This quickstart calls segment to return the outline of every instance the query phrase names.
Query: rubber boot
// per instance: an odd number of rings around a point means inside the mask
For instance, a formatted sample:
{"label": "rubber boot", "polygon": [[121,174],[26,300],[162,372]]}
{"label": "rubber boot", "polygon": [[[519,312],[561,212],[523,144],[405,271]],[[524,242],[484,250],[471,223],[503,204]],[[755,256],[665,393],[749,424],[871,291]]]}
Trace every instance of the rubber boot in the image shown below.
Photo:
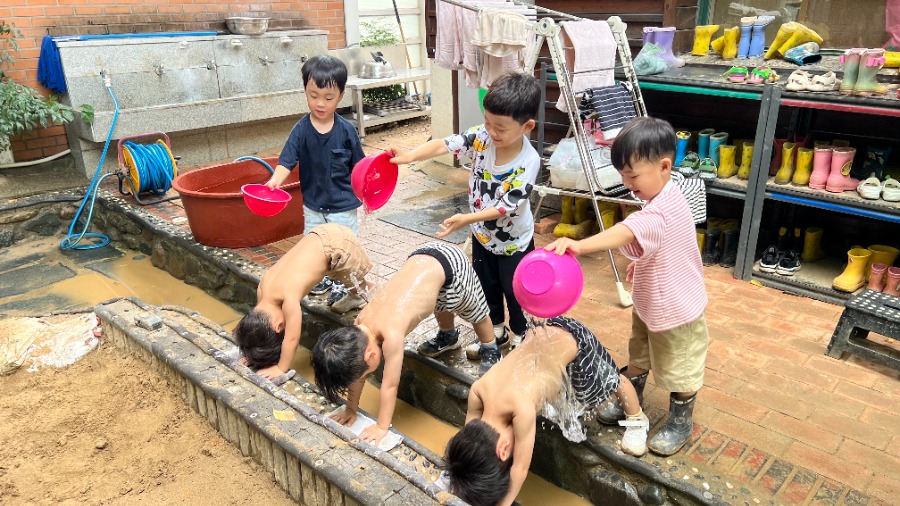
{"label": "rubber boot", "polygon": [[559,237],[565,237],[576,240],[581,240],[589,237],[592,233],[595,222],[591,218],[578,224],[558,224],[554,229],[554,236]]}
{"label": "rubber boot", "polygon": [[855,292],[865,284],[866,267],[871,254],[870,250],[862,248],[854,248],[848,251],[848,263],[843,273],[833,280],[833,288],[839,291],[849,293]]}
{"label": "rubber boot", "polygon": [[868,275],[870,269],[873,264],[878,263],[884,264],[888,266],[892,266],[897,257],[900,252],[898,249],[890,246],[875,244],[877,245],[870,245],[868,248],[871,253],[866,270],[866,274]]}
{"label": "rubber boot", "polygon": [[554,236],[559,237],[565,237],[569,229],[566,227],[574,224],[574,197],[561,197],[561,216],[559,224],[556,225],[553,232]]}
{"label": "rubber boot", "polygon": [[719,261],[719,265],[726,267],[734,267],[736,263],[736,257],[738,249],[739,230],[735,229],[723,231],[720,240],[721,244],[721,257]]}
{"label": "rubber boot", "polygon": [[725,47],[725,35],[724,35],[712,40],[710,44],[711,49],[717,54],[722,55],[723,51]]}
{"label": "rubber boot", "polygon": [[787,140],[788,139],[778,139],[774,139],[772,153],[772,157],[769,169],[769,175],[774,176],[778,171],[781,167],[781,161],[783,153],[783,147]]}
{"label": "rubber boot", "polygon": [[804,262],[812,262],[821,259],[824,255],[821,249],[822,238],[824,231],[821,227],[810,227],[806,229],[804,236],[803,247],[801,254],[801,260]]}
{"label": "rubber boot", "polygon": [[740,36],[737,57],[740,58],[747,58],[749,53],[752,34],[752,26],[756,19],[755,15],[750,17],[741,17]]}
{"label": "rubber boot", "polygon": [[866,177],[868,177],[873,174],[880,180],[883,180],[886,166],[886,162],[893,148],[889,147],[884,148],[871,146],[867,148],[867,155],[860,172]]}
{"label": "rubber boot", "polygon": [[769,48],[764,54],[764,59],[771,59],[779,56],[778,51],[779,47],[785,42],[789,40],[793,33],[799,25],[799,23],[791,21],[782,24],[777,33],[775,38]]}
{"label": "rubber boot", "polygon": [[791,181],[792,185],[805,186],[809,184],[813,164],[814,150],[810,148],[802,147],[797,149],[796,160],[796,167]]}
{"label": "rubber boot", "polygon": [[720,162],[718,166],[718,172],[717,174],[719,178],[729,178],[733,176],[737,173],[737,167],[735,164],[735,160],[736,147],[732,145],[721,145],[719,148],[719,154]]}
{"label": "rubber boot", "polygon": [[728,136],[728,132],[719,132],[711,135],[709,139],[709,152],[708,156],[714,161],[717,167],[721,164],[720,153],[719,147],[727,142]]}
{"label": "rubber boot", "polygon": [[723,47],[721,53],[723,60],[731,60],[737,57],[738,51],[738,40],[740,36],[740,27],[725,28]]}
{"label": "rubber boot", "polygon": [[[595,411],[596,419],[601,423],[608,425],[615,425],[621,420],[625,420],[625,414],[621,405],[618,400],[614,401],[612,401],[603,404],[601,408]],[[643,394],[649,372],[640,375],[631,377],[626,376],[634,387],[638,398],[639,404],[643,404]],[[624,375],[628,367],[622,367],[619,372]]]}
{"label": "rubber boot", "polygon": [[717,263],[719,259],[719,255],[718,244],[721,233],[720,229],[716,227],[712,227],[706,229],[706,235],[704,243],[704,247],[701,251],[702,263],[706,266],[713,265]]}
{"label": "rubber boot", "polygon": [[813,169],[809,181],[809,187],[815,189],[825,189],[826,183],[831,170],[833,147],[829,145],[814,148]]}
{"label": "rubber boot", "polygon": [[583,222],[591,219],[591,201],[586,198],[575,198],[574,205],[574,222],[579,224]]}
{"label": "rubber boot", "polygon": [[879,84],[877,80],[877,72],[884,66],[885,60],[883,55],[884,51],[880,49],[866,49],[860,57],[860,61],[857,80],[854,86],[853,95],[866,97],[871,96],[882,95],[887,92],[887,88],[883,85]]}
{"label": "rubber boot", "polygon": [[702,228],[697,228],[696,230],[698,246],[699,251],[703,251],[705,243],[706,233],[706,229]]}
{"label": "rubber boot", "polygon": [[783,144],[782,149],[781,166],[775,175],[774,182],[776,184],[782,185],[790,183],[792,179],[794,170],[794,156],[796,143],[787,142]]}
{"label": "rubber boot", "polygon": [[900,52],[894,51],[885,51],[884,55],[885,59],[884,68],[896,68],[900,67]]}
{"label": "rubber boot", "polygon": [[826,182],[826,190],[830,192],[839,193],[850,190],[856,190],[859,184],[859,180],[849,176],[852,166],[852,162],[856,152],[856,148],[834,148],[832,153],[831,170]]}
{"label": "rubber boot", "polygon": [[709,157],[709,153],[710,139],[711,135],[715,133],[715,130],[711,128],[706,129],[702,130],[698,133],[698,156],[701,160]]}
{"label": "rubber boot", "polygon": [[673,166],[677,167],[686,155],[689,142],[692,134],[688,131],[678,131],[676,134],[676,152],[675,159],[673,163]]}
{"label": "rubber boot", "polygon": [[798,23],[796,28],[788,39],[778,48],[778,52],[783,55],[788,50],[801,44],[808,42],[814,42],[818,44],[823,44],[823,39],[818,33],[804,25]]}
{"label": "rubber boot", "polygon": [[643,27],[643,45],[647,45],[649,43],[656,43],[656,27]]}
{"label": "rubber boot", "polygon": [[688,399],[683,401],[677,400],[673,392],[670,397],[669,417],[661,430],[654,435],[648,443],[648,448],[657,455],[669,456],[679,451],[684,445],[691,435],[693,426],[692,415],[696,399],[696,394]]}
{"label": "rubber boot", "polygon": [[749,141],[745,141],[741,150],[741,160],[737,175],[739,179],[745,180],[749,179],[751,168],[752,157],[754,148],[754,143]]}
{"label": "rubber boot", "polygon": [[888,267],[886,276],[885,277],[885,285],[883,293],[897,297],[900,297],[900,268],[894,267]]}
{"label": "rubber boot", "polygon": [[601,220],[605,231],[613,227],[616,223],[616,215],[615,211],[611,210],[602,210],[601,213]]}
{"label": "rubber boot", "polygon": [[855,87],[859,72],[860,62],[862,54],[866,48],[852,48],[846,50],[839,60],[843,67],[843,71],[841,83],[839,88],[840,94],[852,95]]}
{"label": "rubber boot", "polygon": [[684,60],[675,56],[672,47],[676,31],[675,27],[663,27],[654,29],[655,37],[655,43],[665,51],[656,55],[663,59],[671,69],[672,68],[682,67],[686,64]]}
{"label": "rubber boot", "polygon": [[884,290],[885,286],[885,276],[888,266],[882,263],[873,263],[869,271],[869,281],[867,287],[867,289],[878,291],[880,292]]}
{"label": "rubber boot", "polygon": [[775,20],[775,16],[758,16],[752,25],[751,30],[752,32],[750,44],[747,57],[752,58],[760,57],[764,55],[765,41],[765,30],[767,26]]}
{"label": "rubber boot", "polygon": [[703,56],[708,54],[712,37],[719,29],[720,25],[701,25],[695,27],[695,37],[692,50],[692,55]]}

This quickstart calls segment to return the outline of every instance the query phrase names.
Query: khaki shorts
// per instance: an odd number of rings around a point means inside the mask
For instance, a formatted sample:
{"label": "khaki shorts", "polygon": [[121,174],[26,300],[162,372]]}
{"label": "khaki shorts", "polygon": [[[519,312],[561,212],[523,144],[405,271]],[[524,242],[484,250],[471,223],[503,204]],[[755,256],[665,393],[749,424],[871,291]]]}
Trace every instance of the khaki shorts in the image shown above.
{"label": "khaki shorts", "polygon": [[336,224],[323,224],[313,228],[310,233],[315,234],[320,238],[325,255],[328,261],[328,276],[342,282],[348,287],[358,286],[363,282],[365,275],[372,269],[372,263],[359,243],[357,236],[347,227]]}
{"label": "khaki shorts", "polygon": [[632,332],[629,342],[629,363],[639,368],[653,371],[655,384],[662,389],[671,392],[693,392],[699,390],[703,384],[705,361],[708,348],[708,331],[704,314],[693,321],[663,332],[650,332],[634,310],[632,324]]}

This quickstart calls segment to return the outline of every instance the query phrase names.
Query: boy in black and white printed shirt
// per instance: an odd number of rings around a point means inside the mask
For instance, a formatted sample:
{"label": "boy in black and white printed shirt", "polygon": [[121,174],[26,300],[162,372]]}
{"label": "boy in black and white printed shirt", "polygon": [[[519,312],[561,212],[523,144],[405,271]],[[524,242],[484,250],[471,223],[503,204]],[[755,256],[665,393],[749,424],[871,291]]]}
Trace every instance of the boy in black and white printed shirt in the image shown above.
{"label": "boy in black and white printed shirt", "polygon": [[[510,341],[505,328],[506,315],[504,298],[509,315],[509,326],[516,335],[524,335],[527,323],[523,312],[513,293],[512,280],[516,268],[524,255],[534,249],[534,227],[529,198],[540,167],[540,157],[526,136],[535,126],[540,103],[540,86],[533,76],[508,72],[495,81],[484,98],[485,123],[444,139],[434,139],[406,153],[389,148],[394,155],[392,163],[405,164],[449,153],[468,156],[472,161],[468,192],[470,212],[453,215],[443,222],[437,236],[442,238],[466,226],[470,227],[472,235],[472,261],[485,293],[494,330],[495,342],[487,345],[474,344],[476,352],[483,355],[488,347],[506,347]],[[427,345],[440,348],[453,328],[443,329]]]}

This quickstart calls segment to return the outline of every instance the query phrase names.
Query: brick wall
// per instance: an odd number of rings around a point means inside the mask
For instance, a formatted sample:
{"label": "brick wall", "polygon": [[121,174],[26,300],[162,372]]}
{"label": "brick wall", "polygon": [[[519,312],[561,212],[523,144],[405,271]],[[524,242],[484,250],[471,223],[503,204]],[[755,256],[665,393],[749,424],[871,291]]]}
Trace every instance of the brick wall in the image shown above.
{"label": "brick wall", "polygon": [[[225,30],[224,18],[231,16],[271,17],[269,30],[294,29],[319,29],[329,31],[329,48],[343,48],[345,44],[344,1],[255,0],[253,3],[231,0],[3,0],[0,4],[0,18],[15,25],[22,33],[19,43],[20,51],[16,56],[16,62],[4,68],[5,74],[16,82],[37,88],[45,95],[50,93],[37,82],[37,68],[42,36],[70,35]],[[68,148],[64,129],[59,125],[34,131],[21,138],[11,138],[13,151],[17,161],[26,161],[58,153]]]}

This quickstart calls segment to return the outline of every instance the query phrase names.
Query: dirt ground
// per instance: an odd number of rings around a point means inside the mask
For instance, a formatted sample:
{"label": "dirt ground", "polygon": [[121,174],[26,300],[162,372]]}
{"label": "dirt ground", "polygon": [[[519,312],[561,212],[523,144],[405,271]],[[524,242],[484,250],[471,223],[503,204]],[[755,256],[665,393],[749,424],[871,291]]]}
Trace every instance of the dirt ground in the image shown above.
{"label": "dirt ground", "polygon": [[111,344],[105,343],[73,365],[60,369],[45,367],[30,373],[24,366],[10,376],[0,378],[0,504],[211,504],[245,504],[251,501],[270,505],[293,504],[289,497],[249,458],[245,458],[185,404],[169,385],[139,359],[129,356]]}

